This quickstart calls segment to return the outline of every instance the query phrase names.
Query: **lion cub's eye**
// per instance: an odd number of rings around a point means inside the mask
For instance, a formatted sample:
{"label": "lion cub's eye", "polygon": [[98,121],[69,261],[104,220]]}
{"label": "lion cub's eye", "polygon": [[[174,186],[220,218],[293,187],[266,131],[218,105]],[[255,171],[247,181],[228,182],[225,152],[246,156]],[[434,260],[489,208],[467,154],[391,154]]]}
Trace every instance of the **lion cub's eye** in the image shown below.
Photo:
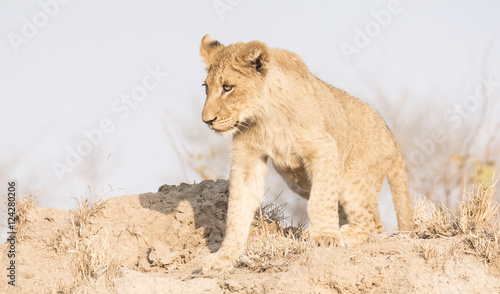
{"label": "lion cub's eye", "polygon": [[224,85],[223,86],[223,93],[228,92],[232,90],[234,86]]}

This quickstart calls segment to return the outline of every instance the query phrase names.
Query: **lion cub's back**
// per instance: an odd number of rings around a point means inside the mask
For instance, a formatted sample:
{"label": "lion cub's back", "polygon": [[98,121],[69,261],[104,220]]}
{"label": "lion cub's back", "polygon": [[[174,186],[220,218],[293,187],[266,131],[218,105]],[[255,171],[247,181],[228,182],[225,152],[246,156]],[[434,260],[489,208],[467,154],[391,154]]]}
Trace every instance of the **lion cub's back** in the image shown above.
{"label": "lion cub's back", "polygon": [[274,66],[278,67],[283,73],[287,74],[291,74],[293,75],[298,74],[303,77],[308,78],[309,72],[308,68],[306,64],[300,56],[293,52],[283,49],[278,48],[274,48],[270,50],[272,59],[274,62]]}
{"label": "lion cub's back", "polygon": [[388,159],[394,158],[395,154],[399,152],[399,147],[392,133],[379,113],[372,107],[368,104],[344,92],[348,96],[344,96],[344,103],[348,120],[350,125],[351,149],[368,161],[375,161],[379,162]]}

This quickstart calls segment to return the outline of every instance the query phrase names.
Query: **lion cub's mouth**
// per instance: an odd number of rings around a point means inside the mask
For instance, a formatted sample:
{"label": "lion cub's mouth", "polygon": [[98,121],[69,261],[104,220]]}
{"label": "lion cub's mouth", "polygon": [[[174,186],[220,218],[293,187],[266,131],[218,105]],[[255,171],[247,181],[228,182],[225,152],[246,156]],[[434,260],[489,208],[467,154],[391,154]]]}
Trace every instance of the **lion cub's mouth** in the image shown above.
{"label": "lion cub's mouth", "polygon": [[209,125],[210,129],[214,130],[217,133],[223,135],[234,134],[238,132],[243,132],[251,128],[256,124],[253,120],[247,118],[247,119],[235,121],[234,124],[230,125],[226,124],[224,126],[216,125]]}
{"label": "lion cub's mouth", "polygon": [[217,133],[223,135],[231,133],[233,133],[238,130],[238,126],[239,122],[235,122],[234,125],[228,126],[218,126],[210,125],[209,128],[213,130]]}
{"label": "lion cub's mouth", "polygon": [[221,121],[221,123],[211,124],[209,126],[210,129],[215,131],[217,133],[223,135],[234,134],[237,132],[242,132],[249,129],[255,124],[252,120],[248,119],[234,121],[231,125],[231,120],[227,119]]}

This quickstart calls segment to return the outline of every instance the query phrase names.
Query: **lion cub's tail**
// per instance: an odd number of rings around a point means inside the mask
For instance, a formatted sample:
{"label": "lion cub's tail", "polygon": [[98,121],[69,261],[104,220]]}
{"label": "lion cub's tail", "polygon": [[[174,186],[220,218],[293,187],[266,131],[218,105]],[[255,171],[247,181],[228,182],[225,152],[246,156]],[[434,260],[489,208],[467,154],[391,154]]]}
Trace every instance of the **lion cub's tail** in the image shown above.
{"label": "lion cub's tail", "polygon": [[410,232],[414,230],[413,213],[413,207],[411,197],[409,190],[408,181],[404,159],[400,151],[398,151],[397,157],[388,173],[388,181],[390,185],[394,207],[400,232]]}

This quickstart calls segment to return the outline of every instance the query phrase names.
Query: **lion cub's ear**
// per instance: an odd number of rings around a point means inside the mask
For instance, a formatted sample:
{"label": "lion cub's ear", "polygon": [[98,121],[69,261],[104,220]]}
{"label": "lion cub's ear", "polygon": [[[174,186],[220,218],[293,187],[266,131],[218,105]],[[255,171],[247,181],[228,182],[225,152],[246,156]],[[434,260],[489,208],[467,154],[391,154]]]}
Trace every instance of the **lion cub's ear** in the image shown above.
{"label": "lion cub's ear", "polygon": [[207,66],[207,69],[212,63],[212,59],[214,55],[216,52],[224,47],[222,44],[215,40],[213,40],[209,34],[206,34],[202,39],[200,49],[200,53],[205,62]]}
{"label": "lion cub's ear", "polygon": [[263,75],[267,74],[269,59],[270,61],[270,53],[269,49],[265,43],[258,41],[253,41],[244,45],[237,54],[236,59],[240,66],[246,68],[250,68],[258,72]]}

